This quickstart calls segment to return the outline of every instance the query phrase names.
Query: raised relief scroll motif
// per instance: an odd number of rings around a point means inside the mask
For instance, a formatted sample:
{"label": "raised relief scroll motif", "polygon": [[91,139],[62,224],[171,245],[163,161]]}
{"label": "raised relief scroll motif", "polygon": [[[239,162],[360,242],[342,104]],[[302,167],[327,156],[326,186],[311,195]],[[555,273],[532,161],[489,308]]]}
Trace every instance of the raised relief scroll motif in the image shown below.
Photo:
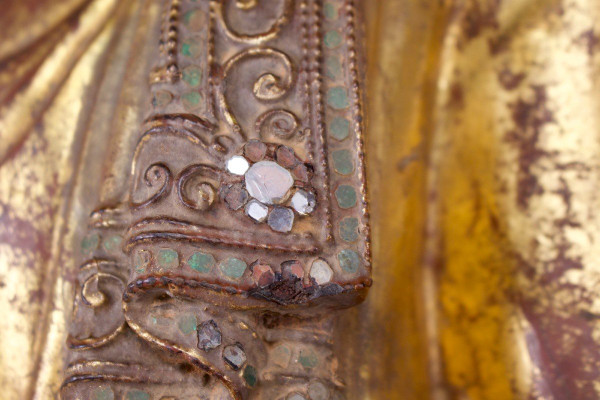
{"label": "raised relief scroll motif", "polygon": [[[126,197],[110,211],[102,210],[94,215],[106,215],[106,223],[91,225],[90,236],[115,237],[109,250],[93,245],[83,262],[80,292],[76,298],[69,369],[62,392],[63,398],[110,398],[187,399],[196,384],[199,398],[238,399],[302,399],[342,396],[344,386],[337,375],[331,334],[336,311],[362,301],[371,282],[368,226],[362,155],[362,125],[359,66],[354,46],[356,10],[353,1],[249,0],[172,0],[165,3],[155,69],[150,72],[150,104],[131,158],[130,179]],[[134,359],[126,362],[123,353]],[[110,215],[120,216],[111,223]]]}
{"label": "raised relief scroll motif", "polygon": [[280,33],[281,28],[286,25],[293,16],[294,12],[294,0],[258,1],[260,0],[230,0],[228,1],[214,1],[215,7],[218,11],[219,17],[225,27],[225,31],[227,35],[236,40],[252,44],[258,44],[263,43],[278,36]]}

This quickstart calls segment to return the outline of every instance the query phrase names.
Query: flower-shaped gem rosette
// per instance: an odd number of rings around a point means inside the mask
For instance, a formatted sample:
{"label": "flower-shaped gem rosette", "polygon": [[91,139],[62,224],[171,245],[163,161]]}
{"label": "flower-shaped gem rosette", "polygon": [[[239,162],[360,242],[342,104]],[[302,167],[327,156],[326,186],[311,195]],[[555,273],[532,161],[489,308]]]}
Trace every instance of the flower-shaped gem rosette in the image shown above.
{"label": "flower-shaped gem rosette", "polygon": [[292,149],[286,146],[254,140],[250,140],[244,146],[240,154],[234,155],[225,162],[225,169],[230,175],[230,181],[222,186],[221,197],[228,207],[235,211],[243,209],[247,217],[251,218],[255,223],[267,223],[271,229],[277,232],[286,233],[292,230],[295,218],[312,214],[316,207],[316,198],[313,190],[309,183],[313,169],[311,165],[300,160]]}

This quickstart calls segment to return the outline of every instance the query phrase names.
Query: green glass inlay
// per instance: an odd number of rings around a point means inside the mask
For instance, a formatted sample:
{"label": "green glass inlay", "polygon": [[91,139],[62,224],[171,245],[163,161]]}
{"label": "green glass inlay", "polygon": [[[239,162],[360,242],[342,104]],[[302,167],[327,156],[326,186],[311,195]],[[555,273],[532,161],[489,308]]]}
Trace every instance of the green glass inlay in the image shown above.
{"label": "green glass inlay", "polygon": [[96,389],[95,389],[92,394],[92,400],[114,400],[115,396],[113,390],[109,387],[100,387]]}
{"label": "green glass inlay", "polygon": [[247,384],[252,387],[256,385],[258,379],[256,370],[253,366],[249,365],[244,369],[243,373],[243,377]]}
{"label": "green glass inlay", "polygon": [[333,80],[334,80],[340,77],[342,69],[341,64],[339,58],[335,57],[327,57],[325,60],[325,72],[328,77]]}
{"label": "green glass inlay", "polygon": [[174,268],[178,266],[179,262],[179,258],[177,252],[171,249],[160,249],[158,253],[157,260],[159,266],[163,268]]}
{"label": "green glass inlay", "polygon": [[184,94],[181,96],[184,107],[188,109],[193,109],[198,107],[202,99],[202,95],[198,92],[194,91],[192,92],[188,92]]}
{"label": "green glass inlay", "polygon": [[324,36],[324,44],[329,48],[334,48],[340,45],[342,38],[339,32],[338,32],[334,30],[327,32]]}
{"label": "green glass inlay", "polygon": [[197,10],[191,10],[184,14],[183,20],[185,25],[189,24],[189,22],[194,14]]}
{"label": "green glass inlay", "polygon": [[339,229],[341,238],[348,242],[352,242],[358,240],[358,219],[353,217],[347,217],[341,220]]}
{"label": "green glass inlay", "polygon": [[81,249],[83,253],[87,253],[91,252],[97,248],[99,244],[100,240],[100,237],[98,233],[93,233],[84,237],[81,242]]}
{"label": "green glass inlay", "polygon": [[164,326],[170,326],[173,324],[172,319],[161,315],[157,315],[159,316],[151,316],[150,318],[153,325]]}
{"label": "green glass inlay", "polygon": [[150,395],[147,393],[143,391],[137,390],[132,390],[127,393],[126,399],[129,400],[150,400]]}
{"label": "green glass inlay", "polygon": [[347,138],[349,134],[349,125],[350,125],[348,120],[342,117],[335,117],[330,121],[329,126],[329,131],[332,136],[336,139],[341,141]]}
{"label": "green glass inlay", "polygon": [[197,252],[190,256],[188,260],[188,265],[193,269],[204,273],[209,272],[211,268],[215,265],[215,261],[214,257],[210,254],[199,252]]}
{"label": "green glass inlay", "polygon": [[194,9],[189,11],[184,14],[183,19],[185,26],[189,29],[193,31],[198,31],[206,24],[205,19],[205,15],[203,11],[199,9]]}
{"label": "green glass inlay", "polygon": [[334,20],[337,19],[338,15],[338,11],[336,7],[333,3],[329,2],[326,2],[323,7],[323,11],[326,18],[330,20]]}
{"label": "green glass inlay", "polygon": [[107,251],[114,251],[119,249],[122,241],[122,237],[119,235],[112,235],[104,240],[103,245],[104,249]]}
{"label": "green glass inlay", "polygon": [[183,69],[182,76],[182,80],[190,86],[195,87],[199,85],[202,77],[202,70],[198,67],[193,65],[187,67]]}
{"label": "green glass inlay", "polygon": [[336,109],[342,109],[347,108],[349,104],[346,89],[338,86],[339,87],[334,87],[330,88],[327,92],[327,103],[332,107]]}
{"label": "green glass inlay", "polygon": [[338,204],[342,208],[347,209],[355,206],[357,201],[357,196],[354,187],[347,185],[340,185],[335,192],[335,194]]}
{"label": "green glass inlay", "polygon": [[332,152],[332,156],[334,168],[337,172],[343,175],[348,175],[352,173],[354,169],[354,166],[351,153],[348,150],[344,149],[342,150],[337,150]]}
{"label": "green glass inlay", "polygon": [[154,92],[154,94],[152,100],[152,106],[162,108],[168,105],[171,101],[173,97],[171,93],[167,91],[161,90]]}
{"label": "green glass inlay", "polygon": [[222,263],[221,262],[220,268],[223,273],[227,276],[231,278],[237,279],[241,277],[244,273],[248,265],[243,261],[236,258],[229,258]]}
{"label": "green glass inlay", "polygon": [[150,263],[151,259],[151,256],[149,251],[145,250],[140,250],[135,253],[134,258],[134,264],[135,270],[137,273],[141,273],[145,272],[146,269]]}
{"label": "green glass inlay", "polygon": [[183,42],[181,47],[181,51],[182,55],[189,57],[196,58],[201,55],[202,48],[199,40],[197,39],[191,39]]}
{"label": "green glass inlay", "polygon": [[351,273],[355,273],[358,269],[361,263],[359,255],[355,251],[348,249],[344,249],[338,253],[338,260],[341,268],[347,272]]}
{"label": "green glass inlay", "polygon": [[273,363],[283,368],[287,368],[288,365],[291,358],[291,350],[287,346],[283,345],[278,345],[280,346],[276,347],[271,355]]}
{"label": "green glass inlay", "polygon": [[309,369],[316,367],[318,363],[318,359],[316,354],[311,350],[308,350],[304,349],[306,350],[301,350],[298,359],[298,361],[304,368]]}
{"label": "green glass inlay", "polygon": [[178,326],[181,332],[186,335],[193,333],[196,330],[198,323],[195,315],[183,315],[179,320]]}

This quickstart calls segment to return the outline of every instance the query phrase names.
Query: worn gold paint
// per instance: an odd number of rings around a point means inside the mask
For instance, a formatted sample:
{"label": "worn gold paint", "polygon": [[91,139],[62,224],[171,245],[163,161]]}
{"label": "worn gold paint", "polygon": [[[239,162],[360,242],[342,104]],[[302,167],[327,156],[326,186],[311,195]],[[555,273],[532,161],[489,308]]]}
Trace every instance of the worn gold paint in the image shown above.
{"label": "worn gold paint", "polygon": [[[598,370],[597,351],[589,346],[578,358],[576,340],[582,347],[587,334],[575,327],[561,331],[557,325],[573,323],[557,321],[547,326],[551,314],[577,317],[585,311],[596,315],[595,303],[588,304],[585,299],[597,288],[597,257],[598,223],[594,210],[596,201],[598,139],[594,132],[597,109],[594,90],[598,67],[593,38],[585,39],[585,33],[597,31],[598,3],[584,1],[567,3],[558,1],[506,2],[472,1],[453,9],[443,44],[440,74],[438,78],[438,101],[432,153],[431,176],[437,181],[431,187],[436,194],[439,224],[441,269],[439,279],[440,319],[444,320],[440,331],[447,381],[456,392],[469,398],[516,398],[531,394],[542,397],[570,398],[597,397],[574,367],[562,369],[545,360],[546,367],[560,369],[541,378],[536,367],[536,346],[556,360],[571,358],[584,369]],[[582,388],[576,392],[557,383],[560,374],[580,375],[566,378]],[[514,344],[528,334],[528,348],[524,351]],[[478,17],[488,21],[475,27],[469,25]],[[566,266],[564,275],[557,271]],[[520,332],[510,326],[520,326]]]}
{"label": "worn gold paint", "polygon": [[[46,343],[45,328],[64,333],[64,315],[60,312],[63,307],[60,294],[61,286],[59,258],[63,250],[60,242],[64,221],[65,205],[62,200],[72,175],[71,160],[73,156],[69,151],[75,139],[78,117],[83,107],[81,94],[91,82],[94,66],[107,41],[108,29],[88,50],[74,68],[70,79],[65,82],[43,117],[39,126],[30,130],[28,138],[15,156],[5,162],[0,171],[0,200],[3,218],[3,235],[11,235],[17,239],[11,246],[3,245],[0,251],[0,263],[2,267],[2,313],[7,322],[0,337],[3,397],[9,399],[20,399],[24,396],[30,397],[35,389],[33,378],[46,369],[46,363],[39,363],[43,355],[51,353],[55,363],[60,360],[59,352],[63,339],[62,334]],[[58,370],[55,365],[49,377],[57,384]],[[47,307],[54,296],[54,309]],[[21,221],[11,226],[9,221]],[[50,323],[46,324],[46,318],[50,318]],[[10,134],[7,129],[2,134]]]}
{"label": "worn gold paint", "polygon": [[[368,122],[367,155],[373,231],[374,285],[364,305],[346,312],[337,331],[347,333],[339,343],[340,375],[353,399],[490,399],[547,398],[547,374],[539,369],[534,347],[543,342],[538,333],[549,328],[532,317],[548,312],[563,316],[589,314],[592,341],[600,342],[600,329],[594,319],[600,312],[600,303],[594,293],[600,282],[598,199],[598,81],[600,61],[597,52],[600,6],[595,0],[445,0],[365,1],[368,54]],[[12,1],[5,5],[0,21],[13,21],[0,35],[0,84],[4,90],[18,76],[23,80],[0,107],[0,217],[0,313],[5,321],[0,339],[0,383],[3,399],[53,398],[61,381],[62,353],[71,292],[69,278],[62,279],[58,269],[68,269],[92,204],[118,196],[131,148],[126,131],[111,131],[110,117],[118,104],[117,124],[136,130],[143,93],[120,85],[124,76],[144,82],[143,66],[130,49],[159,10],[140,1],[118,7],[114,1],[91,1],[80,11],[81,1],[60,2],[42,1],[27,20],[22,2]],[[543,278],[564,260],[579,263],[547,285]],[[523,161],[527,135],[537,130],[539,136],[532,147],[544,155]],[[519,119],[519,106],[543,120],[538,127]],[[579,351],[574,331],[564,333],[565,351]],[[597,360],[583,359],[584,368],[598,370]],[[64,20],[68,15],[86,22],[71,26]],[[576,297],[574,287],[588,295],[589,301]],[[19,231],[7,231],[9,224],[19,223]],[[93,109],[95,115],[82,118],[82,111]],[[600,397],[597,383],[588,392]],[[585,387],[589,382],[575,379],[574,385]]]}
{"label": "worn gold paint", "polygon": [[348,311],[342,320],[339,332],[357,332],[357,337],[344,335],[343,346],[339,351],[346,384],[357,399],[428,399],[430,386],[427,368],[427,339],[425,335],[425,308],[422,301],[422,294],[423,262],[426,204],[423,200],[426,193],[426,159],[427,137],[422,134],[428,129],[429,119],[424,117],[424,111],[431,108],[430,84],[432,77],[432,60],[436,55],[427,48],[439,37],[437,25],[439,8],[425,6],[416,1],[409,1],[402,4],[394,2],[365,2],[367,17],[368,56],[367,93],[369,101],[367,112],[367,169],[373,239],[374,283],[364,304]]}
{"label": "worn gold paint", "polygon": [[[579,395],[550,386],[559,376],[540,371],[540,348],[564,359],[580,346],[576,329],[558,339],[566,348],[549,348],[537,334],[553,329],[544,319],[547,312],[565,316],[597,315],[597,301],[588,302],[577,294],[580,288],[591,295],[598,282],[594,244],[599,233],[594,213],[598,136],[590,131],[595,126],[597,103],[593,95],[598,75],[596,51],[598,4],[587,1],[456,1],[436,2],[408,1],[368,6],[377,19],[370,19],[370,144],[368,148],[374,222],[375,285],[362,311],[367,313],[366,330],[378,329],[378,342],[367,342],[366,351],[357,356],[368,365],[355,389],[366,398],[500,399],[598,396],[586,386]],[[572,268],[545,288],[543,278],[550,266],[565,259],[583,267]],[[552,113],[553,123],[543,123],[537,145],[529,149],[527,141],[545,112]],[[582,369],[598,370],[597,360],[581,356]],[[546,105],[536,98],[536,87],[546,87]],[[527,172],[540,184],[539,193],[532,189]],[[579,388],[591,383],[581,378],[573,384]],[[534,161],[518,159],[532,152]],[[536,150],[550,155],[536,158]],[[560,255],[562,245],[567,247],[566,254]],[[421,321],[410,318],[421,313]]]}
{"label": "worn gold paint", "polygon": [[10,40],[3,40],[0,44],[0,59],[2,60],[10,58],[37,41],[45,35],[67,20],[74,12],[86,2],[85,0],[67,0],[59,2],[31,0],[22,0],[18,1],[6,2],[3,5],[3,11],[0,17],[0,24],[3,28],[3,35],[9,35]]}
{"label": "worn gold paint", "polygon": [[[0,147],[0,162],[5,161],[27,136],[33,125],[55,95],[78,59],[87,48],[114,10],[116,1],[95,1],[90,4],[88,9],[81,15],[79,28],[65,34],[63,39],[47,57],[28,84],[7,103],[0,110],[0,131],[4,137]],[[40,51],[44,50],[35,48],[34,51]]]}

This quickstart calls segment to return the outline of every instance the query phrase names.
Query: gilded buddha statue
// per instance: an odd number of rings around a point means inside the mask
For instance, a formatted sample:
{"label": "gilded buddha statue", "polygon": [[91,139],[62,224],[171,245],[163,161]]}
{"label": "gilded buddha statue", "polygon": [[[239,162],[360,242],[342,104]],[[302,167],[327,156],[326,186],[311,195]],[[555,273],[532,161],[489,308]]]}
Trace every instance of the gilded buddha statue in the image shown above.
{"label": "gilded buddha statue", "polygon": [[209,399],[337,400],[342,399],[600,399],[600,349],[597,256],[596,194],[599,146],[596,123],[600,4],[591,0],[63,0],[7,0],[0,11],[0,214],[0,303],[5,321],[0,339],[2,399],[184,400]]}

